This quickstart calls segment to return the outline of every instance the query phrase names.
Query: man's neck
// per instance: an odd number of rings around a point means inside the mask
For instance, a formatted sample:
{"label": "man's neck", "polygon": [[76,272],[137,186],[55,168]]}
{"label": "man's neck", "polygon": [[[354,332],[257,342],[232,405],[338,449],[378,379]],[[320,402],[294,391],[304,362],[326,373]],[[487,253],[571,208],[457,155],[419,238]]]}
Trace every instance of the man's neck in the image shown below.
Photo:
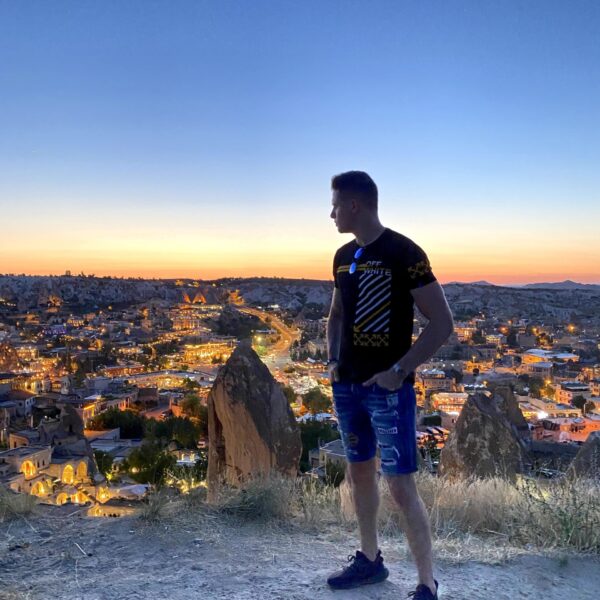
{"label": "man's neck", "polygon": [[374,241],[382,234],[385,228],[378,220],[376,222],[365,224],[360,229],[355,232],[356,241],[359,246],[366,246]]}

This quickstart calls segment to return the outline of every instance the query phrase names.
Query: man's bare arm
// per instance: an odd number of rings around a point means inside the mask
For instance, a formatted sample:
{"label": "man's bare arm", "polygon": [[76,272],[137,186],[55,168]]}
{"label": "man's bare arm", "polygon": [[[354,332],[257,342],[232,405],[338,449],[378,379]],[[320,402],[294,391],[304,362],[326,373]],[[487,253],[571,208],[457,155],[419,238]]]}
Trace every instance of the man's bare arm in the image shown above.
{"label": "man's bare arm", "polygon": [[439,282],[435,281],[420,288],[415,288],[411,292],[417,307],[422,314],[428,319],[428,323],[419,337],[399,362],[406,372],[410,372],[426,361],[439,349],[452,333],[454,328],[453,318],[442,288]]}
{"label": "man's bare arm", "polygon": [[338,359],[340,350],[342,327],[342,303],[341,294],[338,288],[334,288],[334,291],[327,324],[327,337],[328,359]]}

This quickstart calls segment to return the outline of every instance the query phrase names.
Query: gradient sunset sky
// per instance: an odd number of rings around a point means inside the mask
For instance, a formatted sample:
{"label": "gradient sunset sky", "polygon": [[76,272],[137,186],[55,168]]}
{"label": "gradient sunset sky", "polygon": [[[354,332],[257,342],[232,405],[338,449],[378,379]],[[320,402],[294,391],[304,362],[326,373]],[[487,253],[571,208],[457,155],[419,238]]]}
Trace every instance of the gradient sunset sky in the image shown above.
{"label": "gradient sunset sky", "polygon": [[496,283],[572,280],[600,283],[600,3],[595,0],[350,1],[102,1],[0,2],[0,273],[60,274],[68,270],[99,275],[208,278],[260,275],[330,279],[333,251],[352,237],[338,234],[330,217],[330,176],[349,169],[367,170],[379,185],[381,222],[413,239],[428,252],[435,273],[442,282],[486,280]]}

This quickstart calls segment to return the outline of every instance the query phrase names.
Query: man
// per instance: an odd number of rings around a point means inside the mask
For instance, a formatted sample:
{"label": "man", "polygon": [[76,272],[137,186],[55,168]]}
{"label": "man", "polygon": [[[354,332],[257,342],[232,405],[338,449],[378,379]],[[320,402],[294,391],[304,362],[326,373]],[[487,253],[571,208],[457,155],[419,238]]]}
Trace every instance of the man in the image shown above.
{"label": "man", "polygon": [[[453,319],[442,289],[432,272],[427,256],[420,247],[406,237],[383,226],[378,217],[378,187],[367,173],[352,171],[332,177],[332,216],[340,233],[353,233],[355,239],[341,247],[335,254],[333,270],[335,288],[327,327],[329,360],[328,365],[333,389],[334,405],[348,462],[347,477],[350,483],[359,527],[361,548],[350,560],[349,567],[328,577],[328,584],[334,589],[344,589],[382,581],[388,576],[377,542],[377,514],[379,503],[376,450],[380,449],[381,467],[392,496],[403,514],[408,543],[416,564],[419,580],[416,590],[410,593],[414,600],[438,600],[437,583],[433,575],[430,524],[426,510],[416,488],[414,473],[417,469],[416,424],[416,399],[414,391],[414,369],[433,355],[453,331]],[[415,304],[429,322],[416,342],[411,347]]]}

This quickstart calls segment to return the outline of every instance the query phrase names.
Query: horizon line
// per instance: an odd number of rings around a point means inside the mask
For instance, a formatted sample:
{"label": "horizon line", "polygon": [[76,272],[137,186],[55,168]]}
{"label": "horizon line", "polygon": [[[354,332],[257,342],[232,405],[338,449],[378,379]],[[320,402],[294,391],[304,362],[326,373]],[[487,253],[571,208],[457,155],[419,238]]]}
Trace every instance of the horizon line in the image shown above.
{"label": "horizon line", "polygon": [[[334,279],[327,279],[273,275],[228,275],[215,278],[206,278],[186,276],[176,276],[168,277],[133,275],[97,275],[94,273],[87,274],[82,272],[80,273],[72,274],[62,273],[58,274],[52,273],[0,273],[0,277],[80,277],[118,279],[130,279],[163,281],[178,280],[217,281],[225,279],[280,279],[316,281],[332,283]],[[591,285],[600,285],[600,281],[594,282],[582,282],[567,278],[562,280],[554,281],[532,281],[521,283],[513,282],[495,283],[484,278],[471,281],[461,281],[454,279],[447,281],[438,280],[441,285],[461,284],[468,285],[476,284],[503,287],[522,287],[528,285],[535,285],[548,284],[552,285],[569,282],[582,286]]]}

